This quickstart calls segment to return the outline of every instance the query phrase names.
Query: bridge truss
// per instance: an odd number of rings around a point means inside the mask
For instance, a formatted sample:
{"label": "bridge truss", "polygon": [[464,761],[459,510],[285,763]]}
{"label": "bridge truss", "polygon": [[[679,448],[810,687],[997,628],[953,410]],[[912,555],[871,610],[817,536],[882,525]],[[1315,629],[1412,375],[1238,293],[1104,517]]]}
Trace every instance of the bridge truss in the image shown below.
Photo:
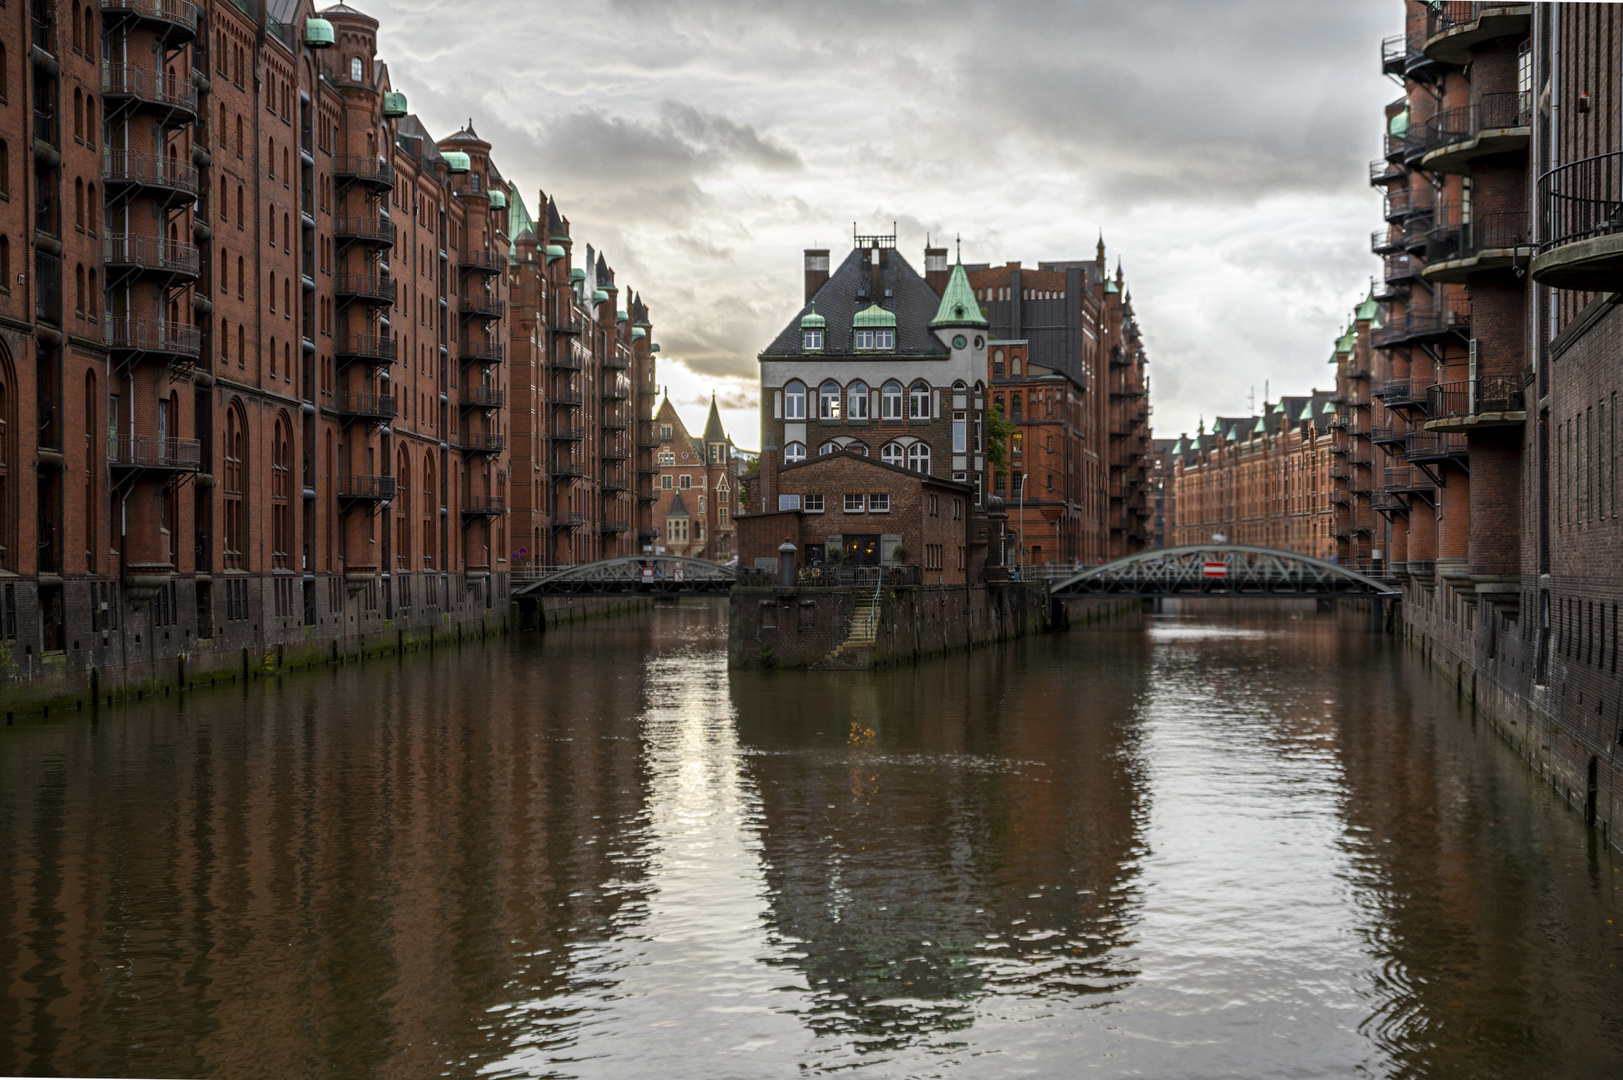
{"label": "bridge truss", "polygon": [[1055,598],[1206,596],[1247,597],[1367,597],[1384,599],[1401,597],[1401,591],[1387,583],[1316,558],[1277,550],[1246,545],[1204,544],[1143,552],[1057,580],[1050,587]]}
{"label": "bridge truss", "polygon": [[735,568],[702,560],[670,555],[645,555],[614,558],[553,570],[531,580],[514,580],[511,591],[513,598],[536,598],[548,595],[604,595],[638,593],[706,593],[727,592],[735,582]]}

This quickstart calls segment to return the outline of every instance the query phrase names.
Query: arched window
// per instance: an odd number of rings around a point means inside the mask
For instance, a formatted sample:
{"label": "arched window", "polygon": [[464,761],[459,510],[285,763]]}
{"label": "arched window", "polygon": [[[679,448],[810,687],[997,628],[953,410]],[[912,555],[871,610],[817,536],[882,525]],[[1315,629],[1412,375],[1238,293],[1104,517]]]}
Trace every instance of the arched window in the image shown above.
{"label": "arched window", "polygon": [[86,55],[93,63],[96,59],[97,27],[98,23],[94,21],[93,8],[87,5],[85,12],[84,50]]}
{"label": "arched window", "polygon": [[923,380],[912,383],[909,392],[909,417],[914,419],[930,420],[930,391],[928,386]]}
{"label": "arched window", "polygon": [[362,59],[358,56],[351,57],[350,70],[350,77],[352,82],[359,83],[363,81],[363,66]]}
{"label": "arched window", "polygon": [[7,53],[4,43],[0,41],[0,100],[6,99],[9,95],[9,73]]}
{"label": "arched window", "polygon": [[395,563],[401,572],[410,572],[411,510],[410,502],[412,494],[409,457],[403,446],[397,455],[396,476],[397,498],[393,501],[396,516],[395,525],[394,550]]}
{"label": "arched window", "polygon": [[75,178],[75,225],[78,230],[84,231],[86,223],[85,212],[85,188],[82,178]]}
{"label": "arched window", "polygon": [[224,562],[227,568],[244,569],[244,554],[247,544],[247,521],[243,496],[247,449],[245,420],[238,405],[234,404],[228,408],[226,429],[224,490],[225,542]]}
{"label": "arched window", "polygon": [[819,404],[818,419],[838,419],[840,415],[840,388],[838,384],[830,380],[824,382],[819,388]]}
{"label": "arched window", "polygon": [[1000,348],[993,351],[993,378],[1000,378],[1004,377],[1004,361],[1005,357],[1004,350]]}
{"label": "arched window", "polygon": [[277,345],[276,340],[273,336],[270,340],[270,373],[273,378],[277,375],[278,368],[277,363]]}
{"label": "arched window", "polygon": [[87,185],[86,210],[86,222],[87,230],[93,234],[97,231],[99,223],[98,214],[98,207],[96,191],[96,185],[92,182]]}
{"label": "arched window", "polygon": [[869,420],[869,391],[866,383],[860,379],[851,383],[847,390],[848,418],[855,420]]}
{"label": "arched window", "polygon": [[883,384],[881,395],[881,420],[899,420],[904,419],[904,398],[901,384],[894,379]]}
{"label": "arched window", "polygon": [[[236,139],[235,143],[236,155],[239,159],[243,158],[245,146],[244,141],[244,127],[243,118],[239,113],[236,117]],[[238,217],[241,220],[240,206]]]}
{"label": "arched window", "polygon": [[86,283],[85,270],[82,264],[77,264],[75,270],[75,313],[82,317],[85,313],[85,287]]}
{"label": "arched window", "polygon": [[438,502],[435,492],[433,454],[425,454],[423,474],[422,523],[421,549],[423,566],[427,569],[433,569],[435,547],[433,530]]}
{"label": "arched window", "polygon": [[[75,87],[74,94],[73,110],[74,122],[74,136],[76,140],[83,141],[85,129],[84,120],[84,98],[81,90]],[[74,21],[77,29],[77,14]]]}
{"label": "arched window", "polygon": [[883,446],[881,452],[881,459],[884,463],[901,467],[905,467],[906,451],[899,443],[891,442]]}
{"label": "arched window", "polygon": [[786,464],[804,461],[807,457],[807,447],[801,442],[790,442],[785,446],[783,459]]}
{"label": "arched window", "polygon": [[[221,148],[228,146],[228,112],[226,106],[222,101],[219,111],[218,134],[218,141]],[[222,176],[222,204],[223,202],[224,180]]]}
{"label": "arched window", "polygon": [[269,275],[269,310],[273,315],[276,311],[276,298],[277,294],[276,285],[276,276],[273,270]]}
{"label": "arched window", "polygon": [[236,206],[235,208],[236,220],[240,231],[244,228],[245,211],[244,210],[244,188],[239,184],[236,191]]}
{"label": "arched window", "polygon": [[291,441],[288,418],[283,414],[278,416],[275,427],[273,448],[272,481],[272,535],[273,565],[277,568],[288,568],[293,544],[290,502],[291,476]]}
{"label": "arched window", "polygon": [[1011,421],[1018,422],[1023,419],[1022,395],[1017,393],[1011,395],[1010,403],[1011,405]]}
{"label": "arched window", "polygon": [[18,547],[14,533],[16,514],[12,502],[15,491],[9,471],[11,462],[16,459],[15,443],[17,428],[16,418],[11,414],[15,404],[15,383],[9,356],[4,345],[0,343],[0,567],[14,571],[18,568],[17,555]]}
{"label": "arched window", "polygon": [[908,448],[908,460],[907,467],[914,471],[928,475],[930,471],[931,457],[929,445],[923,442],[918,442]]}
{"label": "arched window", "polygon": [[804,420],[806,416],[806,386],[798,380],[792,380],[785,386],[784,393],[785,397],[784,418],[791,420]]}
{"label": "arched window", "polygon": [[237,259],[236,277],[237,283],[237,295],[239,299],[243,299],[245,295],[245,267],[244,258],[239,255]]}
{"label": "arched window", "polygon": [[837,441],[830,440],[819,446],[819,456],[826,456],[844,449]]}
{"label": "arched window", "polygon": [[284,212],[282,225],[284,250],[291,251],[291,238],[290,215]]}

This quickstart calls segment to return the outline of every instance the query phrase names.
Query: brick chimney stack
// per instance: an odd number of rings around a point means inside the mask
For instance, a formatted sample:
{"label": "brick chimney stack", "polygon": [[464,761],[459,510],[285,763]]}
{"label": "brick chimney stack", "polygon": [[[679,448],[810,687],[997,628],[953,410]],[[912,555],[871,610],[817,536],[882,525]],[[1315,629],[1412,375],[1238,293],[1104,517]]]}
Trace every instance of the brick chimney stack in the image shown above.
{"label": "brick chimney stack", "polygon": [[949,252],[947,248],[926,246],[924,253],[925,278],[930,287],[939,296],[943,294],[950,276]]}
{"label": "brick chimney stack", "polygon": [[830,276],[829,249],[806,249],[804,253],[805,297],[804,302],[809,304],[816,293]]}

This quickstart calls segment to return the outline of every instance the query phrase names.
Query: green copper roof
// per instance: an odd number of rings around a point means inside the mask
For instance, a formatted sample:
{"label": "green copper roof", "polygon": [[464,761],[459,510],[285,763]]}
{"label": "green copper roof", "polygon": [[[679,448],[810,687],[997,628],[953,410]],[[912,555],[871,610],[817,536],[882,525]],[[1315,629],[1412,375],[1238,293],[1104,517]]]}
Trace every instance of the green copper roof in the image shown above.
{"label": "green copper roof", "polygon": [[806,315],[802,317],[800,324],[802,329],[815,328],[822,328],[826,326],[826,320],[822,315],[818,314],[815,308],[815,302],[813,302],[810,309]]}
{"label": "green copper roof", "polygon": [[489,192],[489,204],[494,209],[503,209],[507,207],[507,194],[504,190],[498,189],[494,189]]}
{"label": "green copper roof", "polygon": [[465,173],[471,172],[471,160],[467,152],[455,151],[449,151],[442,154],[448,169],[452,174]]}
{"label": "green copper roof", "polygon": [[1374,297],[1372,288],[1370,293],[1366,298],[1357,308],[1355,312],[1355,318],[1359,320],[1373,321],[1377,317],[1379,310],[1379,304]]}
{"label": "green copper roof", "polygon": [[548,262],[566,257],[566,252],[561,246],[554,244],[548,244],[545,249],[545,257]]}
{"label": "green copper roof", "polygon": [[950,327],[968,327],[985,329],[989,325],[980,308],[960,260],[954,266],[945,289],[936,315],[929,324],[931,329]]}
{"label": "green copper roof", "polygon": [[336,40],[334,28],[330,21],[317,17],[306,18],[305,25],[305,44],[309,47],[315,49],[323,49],[333,46]]}
{"label": "green copper roof", "polygon": [[1338,353],[1349,353],[1353,351],[1356,341],[1356,334],[1353,330],[1349,330],[1336,341],[1336,349]]}
{"label": "green copper roof", "polygon": [[1336,411],[1334,401],[1326,400],[1323,404],[1320,410],[1320,415],[1334,415]]}
{"label": "green copper roof", "polygon": [[407,96],[401,92],[390,91],[384,93],[382,103],[383,115],[387,118],[398,118],[406,116],[408,112]]}
{"label": "green copper roof", "polygon": [[570,270],[570,279],[572,282],[577,281],[584,281],[586,277],[586,271],[582,268],[577,267]]}
{"label": "green copper roof", "polygon": [[658,343],[650,344],[650,353],[656,353],[660,352],[660,346]]}
{"label": "green copper roof", "polygon": [[605,290],[600,288],[593,291],[592,301],[594,304],[602,302],[606,302],[609,298],[609,293]]}
{"label": "green copper roof", "polygon": [[617,310],[616,315],[616,322],[622,322],[630,320],[628,314],[625,310]]}
{"label": "green copper roof", "polygon": [[1171,452],[1173,454],[1181,454],[1185,452],[1185,444],[1184,440],[1181,436],[1175,444]]}
{"label": "green copper roof", "polygon": [[1252,430],[1254,434],[1266,432],[1266,425],[1264,417],[1258,417],[1254,425]]}
{"label": "green copper roof", "polygon": [[1105,286],[1106,295],[1119,293],[1119,289],[1114,281],[1107,279]]}
{"label": "green copper roof", "polygon": [[1389,134],[1396,136],[1404,136],[1409,128],[1409,112],[1407,108],[1390,118],[1388,129]]}
{"label": "green copper roof", "polygon": [[632,333],[632,339],[635,340],[645,339],[647,335],[647,331],[640,327],[634,327]]}
{"label": "green copper roof", "polygon": [[894,328],[896,324],[896,317],[893,312],[885,310],[877,304],[873,304],[866,308],[856,313],[853,319],[853,326],[858,328],[887,327]]}
{"label": "green copper roof", "polygon": [[1237,438],[1236,429],[1231,426],[1228,431],[1225,437],[1225,441],[1231,441],[1238,442]]}

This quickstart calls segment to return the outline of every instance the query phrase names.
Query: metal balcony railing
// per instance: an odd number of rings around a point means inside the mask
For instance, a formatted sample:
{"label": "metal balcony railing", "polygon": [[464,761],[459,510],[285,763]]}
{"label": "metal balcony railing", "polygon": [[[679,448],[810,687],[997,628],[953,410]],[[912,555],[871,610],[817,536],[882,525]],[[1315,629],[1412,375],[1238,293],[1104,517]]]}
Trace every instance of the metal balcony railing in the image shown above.
{"label": "metal balcony railing", "polygon": [[469,495],[464,497],[462,508],[462,513],[470,515],[494,515],[503,513],[505,509],[505,500],[504,496],[482,495]]}
{"label": "metal balcony railing", "polygon": [[560,355],[553,360],[551,365],[554,369],[568,371],[578,371],[583,370],[584,364],[582,357],[576,353],[572,347],[567,347],[559,350]]}
{"label": "metal balcony railing", "polygon": [[500,344],[486,340],[464,338],[459,343],[458,352],[460,360],[464,363],[475,363],[492,364],[502,362],[504,355],[504,347]]}
{"label": "metal balcony railing", "polygon": [[1389,284],[1396,284],[1404,282],[1411,282],[1419,278],[1423,262],[1411,253],[1387,254],[1383,260],[1385,281]]}
{"label": "metal balcony railing", "polygon": [[573,314],[564,314],[553,317],[549,324],[552,333],[579,335],[585,332],[585,321],[583,317]]}
{"label": "metal balcony railing", "polygon": [[1388,445],[1401,444],[1406,440],[1408,429],[1406,425],[1392,424],[1382,424],[1373,426],[1371,433],[1372,442],[1377,445]]}
{"label": "metal balcony railing", "polygon": [[393,223],[375,214],[361,214],[359,215],[339,215],[335,220],[334,232],[336,237],[340,239],[357,241],[382,246],[392,246],[396,237],[396,228]]}
{"label": "metal balcony railing", "polygon": [[1506,91],[1481,94],[1472,104],[1440,111],[1425,122],[1418,152],[1425,153],[1452,144],[1467,141],[1485,131],[1522,128],[1530,125],[1532,94],[1524,91]]}
{"label": "metal balcony railing", "polygon": [[605,518],[600,523],[600,531],[604,533],[619,533],[627,531],[628,527],[628,521],[624,518]]}
{"label": "metal balcony railing", "polygon": [[582,527],[585,523],[585,514],[581,512],[564,512],[553,515],[552,529],[559,530]]}
{"label": "metal balcony railing", "polygon": [[584,437],[585,431],[584,427],[575,425],[556,425],[551,428],[549,433],[551,440],[563,442],[581,441]]}
{"label": "metal balcony railing", "polygon": [[603,387],[602,392],[603,399],[609,401],[617,401],[628,400],[631,394],[631,389],[629,383],[621,379],[609,380]]}
{"label": "metal balcony railing", "polygon": [[1441,337],[1452,333],[1468,337],[1470,324],[1470,305],[1468,300],[1447,301],[1443,300],[1432,306],[1420,307],[1411,305],[1401,312],[1388,312],[1387,321],[1374,332],[1372,339],[1375,346],[1393,345],[1416,339]]}
{"label": "metal balcony railing", "polygon": [[482,250],[464,250],[459,252],[458,263],[461,270],[489,273],[500,273],[505,269],[504,260],[498,252]]}
{"label": "metal balcony railing", "polygon": [[1470,222],[1440,224],[1427,233],[1426,262],[1435,263],[1469,258],[1486,251],[1524,249],[1531,256],[1531,215],[1527,210],[1481,214]]}
{"label": "metal balcony railing", "polygon": [[391,476],[367,475],[339,475],[337,485],[338,498],[346,500],[361,500],[384,501],[392,500],[396,493],[396,479]]}
{"label": "metal balcony railing", "polygon": [[626,447],[609,443],[603,445],[600,450],[600,457],[606,461],[623,461],[628,459],[630,453]]}
{"label": "metal balcony railing", "polygon": [[397,415],[396,397],[370,392],[356,392],[340,390],[335,396],[334,410],[343,416],[383,419],[392,418]]}
{"label": "metal balcony railing", "polygon": [[379,189],[392,189],[395,182],[395,172],[391,163],[373,156],[347,154],[334,157],[333,175],[340,180],[356,181]]}
{"label": "metal balcony railing", "polygon": [[550,474],[555,477],[582,477],[587,475],[585,464],[577,461],[553,461],[550,465]]}
{"label": "metal balcony railing", "polygon": [[374,335],[340,333],[336,338],[335,352],[338,357],[345,359],[357,359],[374,362],[389,363],[395,362],[397,353],[395,341],[391,338]]}
{"label": "metal balcony railing", "polygon": [[197,328],[185,325],[132,318],[117,318],[106,315],[104,325],[106,342],[109,348],[116,351],[153,353],[194,358],[201,352],[201,333]]}
{"label": "metal balcony railing", "polygon": [[499,388],[480,386],[466,386],[461,387],[460,404],[464,407],[491,408],[501,408],[504,403],[504,392]]}
{"label": "metal balcony railing", "polygon": [[1497,376],[1483,376],[1473,381],[1469,380],[1433,385],[1427,389],[1427,413],[1433,419],[1476,416],[1481,414],[1525,411],[1525,395],[1520,378]]}
{"label": "metal balcony railing", "polygon": [[505,312],[505,303],[500,299],[482,294],[459,297],[458,305],[460,314],[478,316],[486,318],[500,318]]}
{"label": "metal balcony railing", "polygon": [[604,369],[621,371],[628,370],[630,366],[630,356],[615,349],[603,358],[602,365]]}
{"label": "metal balcony railing", "polygon": [[118,468],[162,469],[184,471],[196,471],[201,467],[201,440],[156,436],[158,435],[108,435],[106,447],[108,465]]}
{"label": "metal balcony railing", "polygon": [[1537,184],[1537,203],[1540,216],[1540,253],[1567,244],[1623,232],[1623,151],[1614,151],[1571,162],[1544,173]]}
{"label": "metal balcony railing", "polygon": [[560,390],[552,393],[549,398],[551,404],[558,407],[577,407],[581,405],[583,400],[582,394],[575,390]]}
{"label": "metal balcony railing", "polygon": [[115,184],[130,184],[163,189],[194,198],[199,194],[198,169],[176,157],[145,154],[127,151],[109,150],[103,154],[103,175],[105,181]]}
{"label": "metal balcony railing", "polygon": [[130,98],[145,103],[182,111],[195,117],[198,105],[198,95],[188,76],[170,78],[164,70],[155,71],[128,64],[115,64],[103,67],[103,94],[109,97]]}
{"label": "metal balcony railing", "polygon": [[120,265],[173,274],[196,276],[200,271],[199,249],[194,245],[172,241],[161,235],[155,236],[108,234],[104,239],[105,260],[108,265]]}
{"label": "metal balcony railing", "polygon": [[499,453],[504,447],[504,437],[499,433],[474,431],[470,432],[466,431],[461,434],[459,445],[465,451],[485,453]]}
{"label": "metal balcony railing", "polygon": [[1401,166],[1396,166],[1383,158],[1370,161],[1369,172],[1371,185],[1377,185],[1395,181],[1403,178],[1407,175]]}
{"label": "metal balcony railing", "polygon": [[390,304],[395,303],[397,291],[396,284],[389,275],[352,273],[342,272],[336,277],[335,290],[337,295],[358,298]]}
{"label": "metal balcony railing", "polygon": [[110,14],[123,14],[145,20],[162,22],[182,30],[195,34],[198,20],[198,7],[190,0],[100,0],[101,11]]}
{"label": "metal balcony railing", "polygon": [[1381,389],[1379,395],[1386,407],[1411,404],[1424,401],[1424,388],[1407,379],[1395,379],[1387,382]]}
{"label": "metal balcony railing", "polygon": [[1432,490],[1436,484],[1425,470],[1409,465],[1387,467],[1383,472],[1382,490],[1391,493],[1403,493]]}
{"label": "metal balcony railing", "polygon": [[604,430],[609,431],[622,431],[627,429],[629,422],[624,416],[610,415],[603,418],[601,425]]}
{"label": "metal balcony railing", "polygon": [[1465,434],[1440,431],[1416,430],[1410,432],[1406,444],[1406,458],[1411,461],[1437,460],[1467,456],[1467,443]]}

